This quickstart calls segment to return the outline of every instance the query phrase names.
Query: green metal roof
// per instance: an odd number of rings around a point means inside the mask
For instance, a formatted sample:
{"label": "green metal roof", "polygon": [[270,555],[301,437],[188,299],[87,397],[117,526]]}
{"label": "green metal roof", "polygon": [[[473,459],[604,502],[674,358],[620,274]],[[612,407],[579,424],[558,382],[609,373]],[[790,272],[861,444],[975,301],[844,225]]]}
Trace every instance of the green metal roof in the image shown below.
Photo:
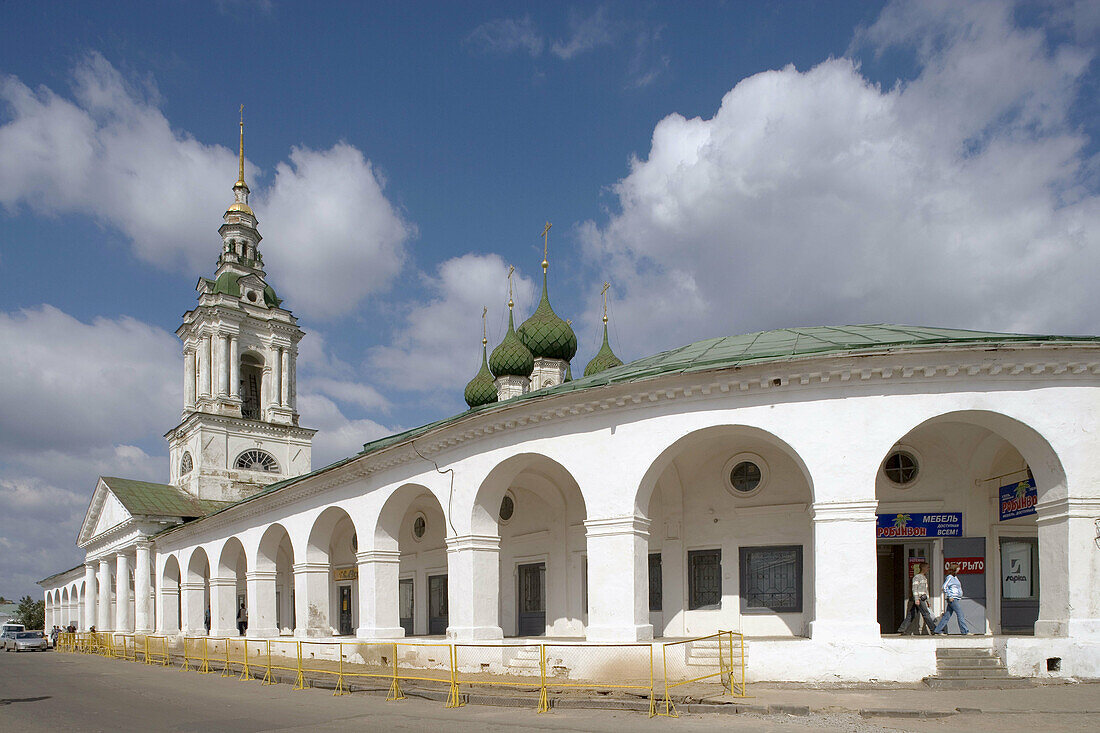
{"label": "green metal roof", "polygon": [[145,515],[195,517],[205,516],[232,503],[197,498],[171,485],[111,477],[102,477],[103,481],[124,506],[131,515]]}
{"label": "green metal roof", "polygon": [[588,377],[614,367],[622,366],[623,362],[614,354],[609,344],[606,316],[603,328],[603,339],[601,348],[584,369],[583,376]]}
{"label": "green metal roof", "polygon": [[534,358],[530,351],[522,342],[515,330],[510,300],[508,329],[503,340],[493,351],[489,359],[489,366],[493,375],[497,377],[508,375],[530,377],[534,367]]}
{"label": "green metal roof", "polygon": [[585,377],[517,396],[507,400],[472,408],[466,412],[364,444],[361,452],[306,474],[268,485],[258,493],[236,503],[248,502],[308,478],[342,466],[358,458],[422,436],[476,414],[495,411],[523,401],[612,384],[636,382],[676,373],[687,373],[749,365],[794,361],[801,358],[854,355],[960,346],[986,346],[992,349],[1026,343],[1069,346],[1087,344],[1100,347],[1100,337],[1018,334],[882,324],[829,326],[782,329],[704,340],[644,358]]}
{"label": "green metal roof", "polygon": [[486,356],[486,348],[483,342],[482,363],[480,369],[473,379],[466,386],[464,392],[464,398],[469,407],[474,407],[495,402],[499,399],[493,377],[488,368]]}

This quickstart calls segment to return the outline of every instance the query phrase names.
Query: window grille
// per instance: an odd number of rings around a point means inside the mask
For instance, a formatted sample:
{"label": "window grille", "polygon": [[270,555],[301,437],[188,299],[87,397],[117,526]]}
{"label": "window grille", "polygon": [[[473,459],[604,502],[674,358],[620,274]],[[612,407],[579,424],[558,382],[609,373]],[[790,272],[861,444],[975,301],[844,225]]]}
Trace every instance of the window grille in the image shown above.
{"label": "window grille", "polygon": [[719,609],[721,604],[721,549],[709,550],[689,551],[688,555],[689,581],[689,610]]}
{"label": "window grille", "polygon": [[803,583],[802,546],[772,546],[768,547],[742,547],[739,551],[741,575],[740,583],[742,612],[802,612],[802,589]]}

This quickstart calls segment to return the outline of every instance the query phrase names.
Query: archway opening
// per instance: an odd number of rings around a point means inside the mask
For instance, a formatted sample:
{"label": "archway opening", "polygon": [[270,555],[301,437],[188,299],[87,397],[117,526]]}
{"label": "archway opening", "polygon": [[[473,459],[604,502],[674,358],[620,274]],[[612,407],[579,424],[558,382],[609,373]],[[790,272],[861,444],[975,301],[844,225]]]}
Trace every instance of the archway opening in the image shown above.
{"label": "archway opening", "polygon": [[217,577],[211,581],[212,587],[211,600],[212,636],[225,636],[244,635],[249,625],[250,600],[248,596],[246,579],[247,569],[246,555],[241,541],[235,537],[231,537],[224,544],[219,558]]}
{"label": "archway opening", "polygon": [[[296,626],[295,611],[295,595],[293,571],[294,559],[294,549],[287,530],[280,524],[276,523],[268,527],[261,538],[256,559],[256,571],[263,573],[274,573],[273,588],[269,588],[267,603],[272,604],[267,612],[274,620],[275,628],[279,635],[292,635]],[[263,613],[264,598],[257,598],[252,601],[255,613]]]}
{"label": "archway opening", "polygon": [[303,610],[299,599],[298,618],[307,618],[307,635],[354,635],[358,622],[357,562],[358,540],[355,526],[349,514],[342,507],[332,506],[324,510],[313,524],[306,550],[307,565],[312,566],[307,573],[305,607]]}
{"label": "archway opening", "polygon": [[811,485],[804,464],[790,446],[773,434],[750,426],[724,424],[689,433],[673,443],[656,459],[639,488],[638,506],[649,519],[649,610],[655,636],[697,636],[733,628],[755,636],[805,636],[812,616],[812,530],[809,511],[812,500]]}
{"label": "archway opening", "polygon": [[178,634],[181,629],[182,608],[181,581],[181,575],[179,563],[175,555],[170,554],[165,561],[159,586],[160,590],[160,607],[157,627],[161,634]]}
{"label": "archway opening", "polygon": [[[399,553],[398,577],[390,579],[390,589],[378,588],[379,595],[391,594],[389,598],[379,598],[379,602],[392,605],[393,599],[397,601],[396,620],[406,636],[419,635],[441,636],[445,634],[450,622],[448,572],[445,539],[447,535],[446,520],[441,504],[433,493],[424,486],[410,484],[401,487],[389,496],[380,514],[375,534],[374,549]],[[381,615],[387,619],[394,613],[390,610]]]}
{"label": "archway opening", "polygon": [[247,419],[262,420],[263,396],[263,375],[264,361],[262,356],[254,352],[245,352],[240,356],[239,393],[242,403],[241,408],[243,417]]}
{"label": "archway opening", "polygon": [[188,635],[204,635],[210,633],[212,620],[210,585],[210,564],[206,551],[201,547],[196,547],[189,558],[186,582],[181,585],[182,607],[182,621],[184,633]]}

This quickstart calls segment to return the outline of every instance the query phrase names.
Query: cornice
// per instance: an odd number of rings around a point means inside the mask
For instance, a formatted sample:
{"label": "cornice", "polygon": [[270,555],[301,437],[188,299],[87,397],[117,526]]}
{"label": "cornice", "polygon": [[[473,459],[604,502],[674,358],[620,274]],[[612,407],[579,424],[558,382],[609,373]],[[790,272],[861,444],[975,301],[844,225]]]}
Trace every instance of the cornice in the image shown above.
{"label": "cornice", "polygon": [[[984,344],[974,347],[951,347],[932,349],[897,349],[846,355],[811,355],[786,361],[666,374],[635,382],[604,385],[573,392],[550,393],[508,403],[497,409],[464,415],[425,433],[366,455],[354,456],[344,463],[289,484],[270,494],[259,495],[206,519],[195,520],[174,531],[213,530],[306,499],[336,487],[414,461],[421,461],[486,436],[593,414],[640,409],[673,402],[689,404],[729,395],[793,394],[808,388],[841,389],[859,384],[959,384],[961,390],[968,380],[996,378],[1008,381],[1043,376],[1070,383],[1096,379],[1100,372],[1100,349],[1082,345],[1062,346],[1015,344],[1008,348]],[[812,511],[828,511],[820,503]]]}
{"label": "cornice", "polygon": [[206,423],[232,429],[240,433],[250,433],[259,434],[274,438],[284,436],[289,432],[292,436],[303,440],[307,440],[317,433],[316,429],[305,428],[293,425],[286,425],[250,420],[243,418],[204,412],[191,411],[182,422],[164,434],[164,438],[169,439],[178,433],[187,432],[195,428],[198,423]]}

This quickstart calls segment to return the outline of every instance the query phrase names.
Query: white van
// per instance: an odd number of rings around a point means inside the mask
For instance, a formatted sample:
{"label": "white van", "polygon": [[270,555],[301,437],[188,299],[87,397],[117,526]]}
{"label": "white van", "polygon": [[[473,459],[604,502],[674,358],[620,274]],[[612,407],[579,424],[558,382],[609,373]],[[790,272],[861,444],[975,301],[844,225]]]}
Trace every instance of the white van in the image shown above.
{"label": "white van", "polygon": [[4,623],[0,629],[0,645],[5,640],[9,638],[14,638],[17,633],[26,631],[23,624],[11,623]]}

